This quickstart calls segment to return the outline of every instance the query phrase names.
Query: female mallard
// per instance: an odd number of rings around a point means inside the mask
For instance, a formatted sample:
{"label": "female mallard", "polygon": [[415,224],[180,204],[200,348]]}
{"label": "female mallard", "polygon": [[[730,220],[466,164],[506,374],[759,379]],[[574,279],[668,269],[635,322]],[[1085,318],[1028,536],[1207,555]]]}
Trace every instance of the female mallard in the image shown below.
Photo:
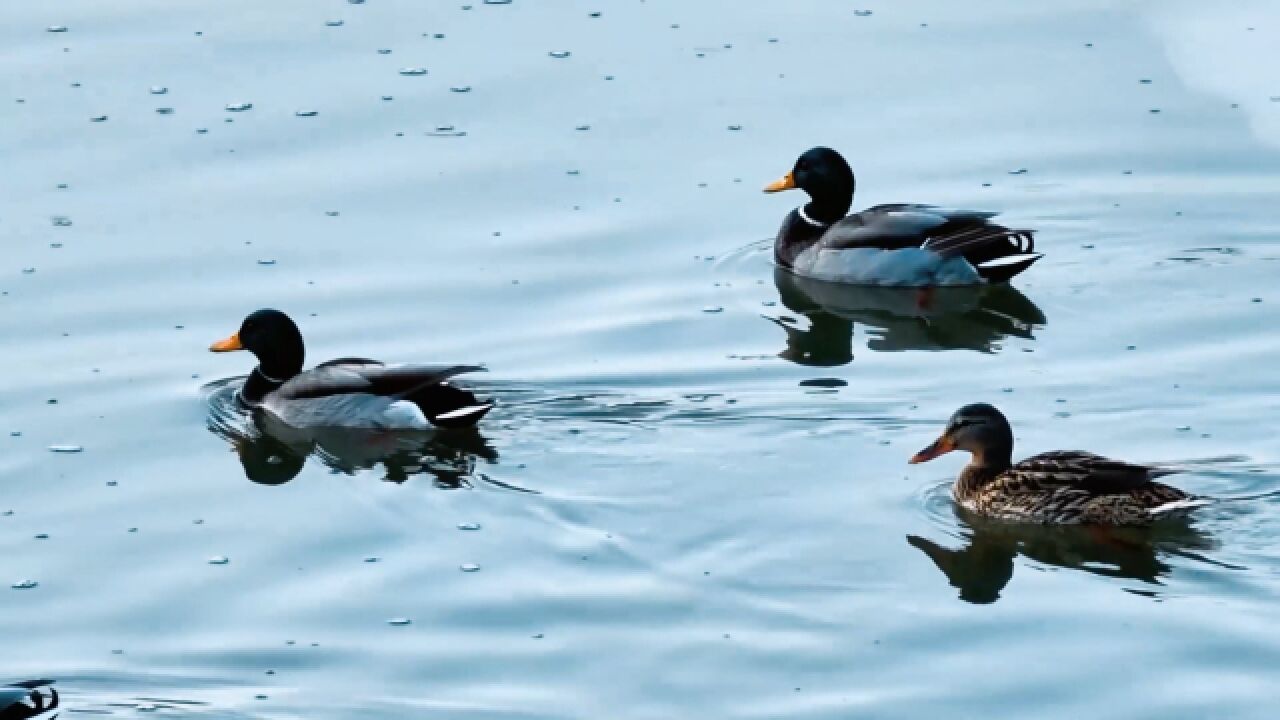
{"label": "female mallard", "polygon": [[390,366],[374,360],[359,358],[342,358],[323,363],[304,373],[304,344],[298,327],[285,313],[271,309],[260,309],[245,318],[239,331],[209,348],[216,353],[248,349],[260,361],[239,392],[240,400],[270,412],[286,424],[296,427],[349,427],[403,429],[424,429],[433,425],[448,428],[473,427],[492,407],[491,403],[480,403],[472,392],[449,385],[448,380],[456,375],[485,369],[474,365],[437,366],[405,365]]}
{"label": "female mallard", "polygon": [[1013,437],[1011,427],[1001,412],[991,405],[981,403],[964,406],[953,414],[939,439],[910,459],[911,464],[924,462],[956,449],[970,452],[973,457],[956,481],[952,492],[960,505],[973,512],[998,519],[1051,524],[1146,525],[1162,515],[1177,514],[1206,503],[1174,487],[1153,480],[1178,471],[1122,462],[1081,451],[1058,451],[1039,454],[1012,465]]}
{"label": "female mallard", "polygon": [[855,178],[849,165],[837,151],[818,146],[800,155],[792,171],[764,189],[771,193],[800,187],[812,200],[787,215],[775,240],[775,262],[803,276],[851,284],[908,286],[971,285],[1005,282],[1030,266],[1043,255],[1034,252],[1034,241],[1031,230],[1013,230],[989,221],[997,213],[951,209],[919,204],[883,204],[846,216],[853,201]]}

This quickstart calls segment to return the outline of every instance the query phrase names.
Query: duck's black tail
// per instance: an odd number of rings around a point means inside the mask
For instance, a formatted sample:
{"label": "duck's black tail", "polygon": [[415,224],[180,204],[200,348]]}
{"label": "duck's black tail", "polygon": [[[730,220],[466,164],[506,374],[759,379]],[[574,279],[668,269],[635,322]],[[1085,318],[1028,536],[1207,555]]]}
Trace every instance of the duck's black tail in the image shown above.
{"label": "duck's black tail", "polygon": [[53,680],[42,679],[23,681],[0,687],[0,720],[51,720],[57,717],[60,704],[59,695],[52,686]]}

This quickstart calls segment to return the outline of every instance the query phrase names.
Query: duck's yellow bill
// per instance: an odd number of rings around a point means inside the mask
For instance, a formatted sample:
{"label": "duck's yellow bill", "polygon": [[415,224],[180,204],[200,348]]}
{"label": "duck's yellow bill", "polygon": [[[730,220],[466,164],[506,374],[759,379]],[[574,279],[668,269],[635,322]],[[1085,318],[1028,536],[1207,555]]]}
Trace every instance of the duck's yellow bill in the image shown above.
{"label": "duck's yellow bill", "polygon": [[764,192],[769,193],[773,193],[796,188],[792,172],[789,172],[780,179],[768,185],[764,188]]}
{"label": "duck's yellow bill", "polygon": [[244,350],[237,332],[224,339],[214,343],[210,346],[210,350],[214,352],[227,352]]}
{"label": "duck's yellow bill", "polygon": [[909,464],[916,464],[926,462],[956,449],[956,445],[952,439],[944,435],[938,438],[934,443],[915,454],[909,461]]}

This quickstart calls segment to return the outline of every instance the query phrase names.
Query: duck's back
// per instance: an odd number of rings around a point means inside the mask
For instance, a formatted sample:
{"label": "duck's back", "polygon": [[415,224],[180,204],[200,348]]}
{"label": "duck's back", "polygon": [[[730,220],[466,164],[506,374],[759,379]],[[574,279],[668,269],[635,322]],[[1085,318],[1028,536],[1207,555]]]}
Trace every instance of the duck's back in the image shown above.
{"label": "duck's back", "polygon": [[991,517],[1027,522],[1063,524],[1093,523],[1115,525],[1139,525],[1149,523],[1165,509],[1176,511],[1182,503],[1194,500],[1194,496],[1154,479],[1173,471],[1114,460],[1084,451],[1056,451],[1030,457],[969,492],[957,493],[957,498],[965,507]]}

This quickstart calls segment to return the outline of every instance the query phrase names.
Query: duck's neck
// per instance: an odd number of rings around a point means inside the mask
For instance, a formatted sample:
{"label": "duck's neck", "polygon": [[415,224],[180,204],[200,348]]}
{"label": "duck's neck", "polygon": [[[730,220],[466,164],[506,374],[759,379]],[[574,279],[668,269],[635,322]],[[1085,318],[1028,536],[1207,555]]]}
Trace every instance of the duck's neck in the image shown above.
{"label": "duck's neck", "polygon": [[981,453],[975,453],[969,464],[962,471],[956,483],[955,492],[958,497],[964,497],[976,492],[1010,468],[1011,464],[1012,446],[999,448],[993,448]]}
{"label": "duck's neck", "polygon": [[844,218],[849,212],[855,192],[856,182],[851,172],[848,177],[829,178],[813,187],[805,187],[811,200],[800,209],[802,217],[813,223],[829,226]]}
{"label": "duck's neck", "polygon": [[802,218],[812,224],[828,227],[842,219],[847,215],[852,203],[852,190],[848,195],[842,199],[834,196],[813,199],[798,210]]}
{"label": "duck's neck", "polygon": [[296,344],[290,343],[276,352],[264,353],[265,357],[259,357],[259,364],[249,376],[240,392],[241,399],[248,404],[255,405],[261,403],[267,394],[277,389],[287,381],[300,373],[304,362],[304,353],[300,338]]}

